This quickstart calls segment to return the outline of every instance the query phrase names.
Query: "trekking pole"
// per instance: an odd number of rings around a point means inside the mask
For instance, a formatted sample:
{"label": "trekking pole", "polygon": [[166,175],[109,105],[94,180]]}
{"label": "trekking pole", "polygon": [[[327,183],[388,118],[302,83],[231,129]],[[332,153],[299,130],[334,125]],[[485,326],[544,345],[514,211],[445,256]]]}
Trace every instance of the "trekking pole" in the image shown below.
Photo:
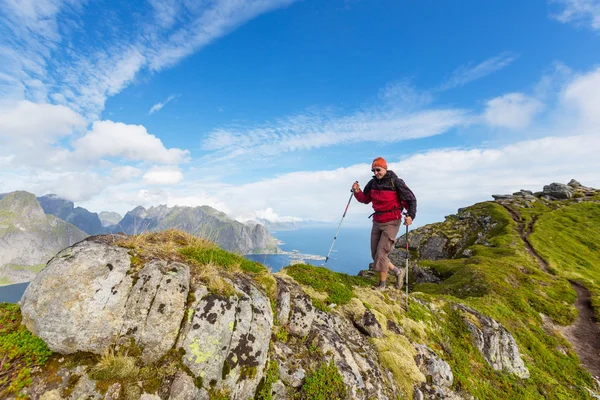
{"label": "trekking pole", "polygon": [[354,189],[351,189],[351,194],[347,204],[344,212],[333,241],[328,254],[325,261],[323,264],[324,266],[326,262],[327,262],[331,253],[341,227],[343,221],[346,214],[351,201],[354,193]]}
{"label": "trekking pole", "polygon": [[408,268],[409,264],[408,260],[409,254],[408,233],[408,225],[406,225],[406,274],[406,308],[408,313],[408,280],[409,282],[408,275]]}

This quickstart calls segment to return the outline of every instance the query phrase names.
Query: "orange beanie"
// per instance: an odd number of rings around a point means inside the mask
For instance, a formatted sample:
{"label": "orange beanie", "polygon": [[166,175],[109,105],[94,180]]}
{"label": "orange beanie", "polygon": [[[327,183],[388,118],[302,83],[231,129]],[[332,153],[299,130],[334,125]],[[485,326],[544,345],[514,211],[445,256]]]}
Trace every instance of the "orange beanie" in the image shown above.
{"label": "orange beanie", "polygon": [[387,163],[385,159],[381,157],[378,157],[374,159],[372,163],[372,167],[379,167],[383,168],[387,170]]}

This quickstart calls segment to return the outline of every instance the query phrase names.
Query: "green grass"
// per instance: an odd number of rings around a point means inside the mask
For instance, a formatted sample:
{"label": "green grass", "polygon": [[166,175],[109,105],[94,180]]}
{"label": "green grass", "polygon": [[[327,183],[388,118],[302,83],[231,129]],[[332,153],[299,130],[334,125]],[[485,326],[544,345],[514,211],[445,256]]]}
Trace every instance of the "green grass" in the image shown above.
{"label": "green grass", "polygon": [[52,353],[43,341],[29,332],[21,323],[21,314],[18,306],[14,304],[0,303],[0,361],[2,365],[0,372],[0,398],[4,398],[14,394],[18,398],[24,396],[22,390],[31,384],[31,370],[35,367],[40,367],[45,364]]}
{"label": "green grass", "polygon": [[[454,389],[466,391],[477,398],[488,399],[589,399],[584,387],[593,387],[590,376],[580,365],[578,358],[565,340],[560,336],[543,329],[540,313],[547,315],[556,323],[566,325],[575,321],[576,311],[573,304],[577,298],[566,277],[572,278],[572,271],[584,270],[587,274],[580,272],[584,279],[600,276],[600,253],[599,249],[600,205],[584,204],[567,205],[560,208],[540,204],[537,208],[521,214],[522,220],[531,221],[536,217],[534,247],[544,248],[552,268],[559,271],[557,277],[542,271],[533,257],[529,255],[517,231],[517,226],[507,211],[499,205],[490,202],[478,204],[468,209],[477,216],[489,215],[494,226],[485,237],[486,245],[469,245],[474,254],[471,258],[418,262],[422,265],[431,268],[444,279],[440,284],[422,284],[414,286],[413,291],[424,292],[428,302],[435,301],[444,305],[436,313],[413,301],[406,316],[416,321],[422,321],[426,327],[427,344],[438,352],[451,366],[455,378]],[[474,347],[467,327],[460,313],[452,305],[457,302],[468,305],[499,322],[515,337],[522,357],[531,374],[530,378],[522,380],[504,372],[493,370]],[[571,242],[551,231],[557,228],[551,224],[566,225],[568,221],[576,229],[582,230],[579,234],[572,232]],[[571,262],[570,251],[582,252],[578,263]],[[450,226],[445,226],[447,236],[454,236]],[[583,264],[582,258],[587,258],[587,264]],[[571,234],[565,230],[564,235]]]}
{"label": "green grass", "polygon": [[261,380],[257,388],[255,399],[258,400],[274,400],[271,393],[272,389],[272,385],[279,379],[279,366],[277,361],[273,361],[269,362],[265,375]]}
{"label": "green grass", "polygon": [[318,308],[327,310],[326,304],[334,303],[340,305],[347,304],[354,296],[352,290],[354,286],[371,286],[374,282],[368,279],[342,273],[334,272],[324,267],[313,266],[308,264],[295,264],[285,268],[285,272],[299,283],[310,287],[320,292],[328,293],[325,303],[313,300],[313,304]]}
{"label": "green grass", "polygon": [[329,363],[321,363],[314,371],[309,372],[301,389],[301,399],[312,400],[334,400],[347,398],[348,392],[340,374],[332,359]]}
{"label": "green grass", "polygon": [[535,224],[534,231],[529,238],[531,244],[557,275],[573,281],[578,281],[588,288],[592,294],[592,303],[596,311],[597,318],[600,318],[600,284],[598,280],[600,273],[600,203],[585,203],[572,204],[540,216]]}
{"label": "green grass", "polygon": [[180,253],[185,256],[201,264],[215,264],[221,266],[226,271],[235,266],[239,266],[242,271],[256,274],[267,270],[265,266],[257,262],[251,261],[241,256],[231,253],[219,248],[208,249],[189,247],[181,249]]}

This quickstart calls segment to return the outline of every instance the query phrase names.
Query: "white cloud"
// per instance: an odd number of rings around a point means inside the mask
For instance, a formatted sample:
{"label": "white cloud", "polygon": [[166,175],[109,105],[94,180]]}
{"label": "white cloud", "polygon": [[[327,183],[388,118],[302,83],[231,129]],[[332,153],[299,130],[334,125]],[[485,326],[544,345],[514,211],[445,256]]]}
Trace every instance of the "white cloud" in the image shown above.
{"label": "white cloud", "polygon": [[[522,189],[541,190],[543,186],[552,182],[567,183],[572,177],[585,184],[600,187],[600,178],[596,171],[600,170],[600,159],[596,154],[600,144],[600,134],[563,137],[553,137],[521,142],[501,147],[458,150],[454,149],[442,149],[415,155],[400,161],[389,158],[388,165],[402,178],[416,194],[419,206],[417,223],[438,221],[458,208],[480,201],[491,200],[491,194],[510,193]],[[218,185],[206,190],[206,195],[225,200],[234,215],[248,215],[249,210],[264,210],[270,208],[278,215],[290,215],[301,219],[337,222],[345,207],[353,180],[358,180],[363,187],[371,177],[370,164],[366,163],[333,170],[295,172],[256,182],[235,186]],[[366,217],[372,212],[371,206],[360,205],[353,200],[346,218],[351,223],[368,224]],[[260,196],[249,196],[248,193],[260,193]]]}
{"label": "white cloud", "polygon": [[509,93],[488,101],[483,116],[485,122],[492,126],[503,127],[511,129],[522,129],[527,127],[538,113],[541,112],[544,106],[539,100],[521,93]]}
{"label": "white cloud", "polygon": [[572,23],[576,25],[583,25],[595,30],[600,30],[600,0],[549,0],[553,3],[559,4],[562,8],[560,12],[553,15],[554,18],[563,23]]}
{"label": "white cloud", "polygon": [[130,166],[123,166],[119,167],[113,168],[110,172],[111,177],[118,181],[123,181],[131,179],[139,176],[143,173],[140,169]]}
{"label": "white cloud", "polygon": [[260,219],[261,220],[265,220],[271,222],[299,222],[303,220],[300,218],[288,216],[280,216],[270,207],[267,208],[262,210],[258,210],[249,214],[236,216],[236,219],[241,222],[255,221]]}
{"label": "white cloud", "polygon": [[67,172],[61,173],[37,171],[34,176],[30,176],[30,182],[24,181],[20,183],[20,187],[38,195],[53,193],[61,197],[74,201],[81,201],[90,198],[99,194],[109,185],[113,183],[110,179],[95,173],[89,172]]}
{"label": "white cloud", "polygon": [[154,166],[147,172],[143,176],[143,181],[145,184],[156,185],[173,185],[178,183],[183,180],[183,174],[180,168],[176,167],[168,166]]}
{"label": "white cloud", "polygon": [[301,114],[288,117],[271,124],[255,127],[232,127],[228,129],[219,129],[210,133],[202,144],[204,149],[217,151],[209,157],[215,162],[250,154],[255,155],[275,155],[280,153],[314,149],[337,145],[365,142],[392,142],[434,136],[445,132],[455,127],[469,122],[469,116],[465,110],[455,109],[434,109],[407,113],[399,109],[383,110],[372,109],[340,117],[326,113]]}
{"label": "white cloud", "polygon": [[35,145],[41,142],[52,142],[58,138],[72,134],[73,132],[84,128],[86,124],[84,119],[78,114],[69,108],[61,105],[41,104],[36,104],[25,100],[17,103],[11,108],[0,109],[0,136],[10,137],[15,140],[33,140]]}
{"label": "white cloud", "polygon": [[0,156],[0,167],[3,167],[10,166],[12,162],[15,157],[14,155],[10,155],[6,156]]}
{"label": "white cloud", "polygon": [[563,106],[569,108],[575,108],[581,123],[592,128],[600,128],[600,67],[586,74],[577,76],[565,89],[562,95]]}
{"label": "white cloud", "polygon": [[439,90],[446,90],[462,86],[473,81],[484,77],[508,66],[516,60],[517,56],[509,52],[505,52],[488,59],[476,65],[469,64],[456,69],[446,81],[440,86]]}
{"label": "white cloud", "polygon": [[175,99],[178,96],[170,95],[164,102],[160,102],[152,106],[150,110],[149,111],[148,115],[150,115],[161,110],[163,107],[171,101]]}
{"label": "white cloud", "polygon": [[147,132],[145,127],[140,125],[129,125],[108,120],[94,122],[90,131],[83,137],[73,142],[74,151],[73,155],[79,159],[91,160],[107,157],[119,157],[134,161],[145,161],[166,164],[177,164],[186,160],[189,155],[188,151],[175,148],[166,149],[159,138]]}

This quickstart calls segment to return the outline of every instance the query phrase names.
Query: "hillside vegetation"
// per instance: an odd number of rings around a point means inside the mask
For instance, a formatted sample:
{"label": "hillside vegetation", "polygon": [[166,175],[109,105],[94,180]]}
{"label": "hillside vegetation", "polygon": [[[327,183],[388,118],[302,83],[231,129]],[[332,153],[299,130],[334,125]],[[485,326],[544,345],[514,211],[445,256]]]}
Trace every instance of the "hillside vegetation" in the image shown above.
{"label": "hillside vegetation", "polygon": [[[484,202],[463,209],[443,222],[429,225],[409,233],[411,273],[409,288],[411,293],[407,303],[402,291],[390,289],[383,293],[371,290],[375,278],[369,271],[354,277],[320,267],[298,264],[287,267],[274,275],[266,267],[220,249],[215,244],[178,231],[106,238],[102,240],[128,250],[131,264],[126,274],[136,288],[150,279],[142,272],[153,259],[188,264],[191,279],[177,345],[159,359],[143,362],[144,348],[131,338],[129,344],[98,354],[50,355],[44,344],[27,332],[27,340],[15,306],[2,306],[1,346],[15,355],[3,361],[5,369],[19,384],[9,385],[0,379],[0,396],[35,397],[40,391],[53,390],[66,397],[79,392],[82,382],[91,382],[92,392],[102,395],[115,390],[118,398],[139,398],[142,392],[174,400],[175,382],[183,375],[192,381],[192,390],[211,399],[254,398],[255,399],[411,399],[414,396],[451,399],[592,399],[592,393],[600,389],[558,327],[572,325],[579,315],[574,305],[578,296],[570,282],[577,282],[591,292],[596,314],[600,308],[600,199],[596,195],[568,200],[528,199],[526,203],[519,200]],[[253,359],[251,364],[237,364],[243,354],[258,354],[249,342],[242,343],[244,351],[221,359],[194,340],[190,348],[180,347],[192,325],[202,323],[198,314],[203,311],[213,325],[226,315],[231,299],[239,298],[240,307],[253,286],[266,296],[266,311],[272,310],[268,356]],[[256,321],[236,318],[222,328],[235,337],[239,329],[252,329]],[[82,368],[77,379],[61,379],[61,368]],[[431,365],[447,365],[452,372],[440,381],[439,372],[432,372]],[[211,381],[196,369],[201,364],[218,371]],[[392,258],[397,265],[403,255],[403,238],[399,239]],[[210,346],[212,325],[194,327],[205,331]],[[252,305],[253,318],[265,314]],[[250,395],[239,388],[255,388]],[[495,352],[494,346],[504,348],[504,352]],[[35,354],[33,359],[18,354]],[[174,268],[166,275],[179,273]]]}

